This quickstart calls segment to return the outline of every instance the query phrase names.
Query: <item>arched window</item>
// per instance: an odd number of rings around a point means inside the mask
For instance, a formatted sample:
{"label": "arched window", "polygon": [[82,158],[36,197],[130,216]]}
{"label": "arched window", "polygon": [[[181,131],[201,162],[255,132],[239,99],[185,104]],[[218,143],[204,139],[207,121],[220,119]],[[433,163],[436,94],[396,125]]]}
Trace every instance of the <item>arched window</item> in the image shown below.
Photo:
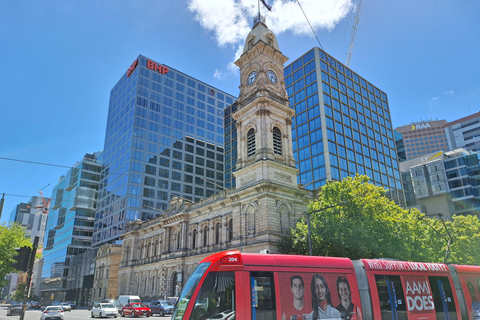
{"label": "arched window", "polygon": [[217,222],[215,230],[215,244],[219,244],[220,240],[220,233],[221,223],[219,222]]}
{"label": "arched window", "polygon": [[255,134],[255,132],[253,128],[249,130],[247,134],[247,156],[249,157],[255,155],[256,151]]}
{"label": "arched window", "polygon": [[195,249],[196,247],[196,246],[197,230],[195,229],[192,234],[192,249]]}
{"label": "arched window", "polygon": [[203,232],[204,230],[203,241],[203,246],[206,247],[208,242],[208,226],[205,226]]}
{"label": "arched window", "polygon": [[177,235],[177,250],[181,249],[180,248],[181,240],[181,232],[178,232]]}
{"label": "arched window", "polygon": [[282,136],[280,130],[276,127],[274,127],[273,132],[273,145],[274,153],[280,155],[282,155]]}

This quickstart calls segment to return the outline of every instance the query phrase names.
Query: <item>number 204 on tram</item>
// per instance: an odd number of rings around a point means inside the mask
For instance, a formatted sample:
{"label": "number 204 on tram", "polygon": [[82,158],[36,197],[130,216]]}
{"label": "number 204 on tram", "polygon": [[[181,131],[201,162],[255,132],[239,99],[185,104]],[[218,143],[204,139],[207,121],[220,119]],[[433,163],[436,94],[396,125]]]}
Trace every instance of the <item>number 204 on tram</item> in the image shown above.
{"label": "number 204 on tram", "polygon": [[243,320],[299,320],[336,319],[359,320],[437,320],[441,319],[450,320],[461,319],[480,320],[480,266],[472,266],[370,259],[352,260],[347,258],[269,254],[242,253],[238,251],[227,251],[211,255],[200,262],[187,281],[178,300],[175,312],[171,319],[178,320],[234,319]]}

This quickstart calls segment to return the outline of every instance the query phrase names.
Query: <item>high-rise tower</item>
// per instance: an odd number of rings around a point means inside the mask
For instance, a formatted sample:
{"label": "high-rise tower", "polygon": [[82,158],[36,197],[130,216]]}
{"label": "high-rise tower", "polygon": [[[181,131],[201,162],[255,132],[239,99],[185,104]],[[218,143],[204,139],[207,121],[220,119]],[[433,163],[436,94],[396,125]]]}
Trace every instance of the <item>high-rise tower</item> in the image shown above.
{"label": "high-rise tower", "polygon": [[159,63],[140,55],[125,73],[111,91],[104,148],[104,158],[93,241],[95,245],[116,241],[122,235],[126,224],[137,219],[148,220],[164,214],[172,197],[178,197],[193,203],[222,190],[224,178],[223,119],[224,107],[233,103],[234,97],[173,68]]}

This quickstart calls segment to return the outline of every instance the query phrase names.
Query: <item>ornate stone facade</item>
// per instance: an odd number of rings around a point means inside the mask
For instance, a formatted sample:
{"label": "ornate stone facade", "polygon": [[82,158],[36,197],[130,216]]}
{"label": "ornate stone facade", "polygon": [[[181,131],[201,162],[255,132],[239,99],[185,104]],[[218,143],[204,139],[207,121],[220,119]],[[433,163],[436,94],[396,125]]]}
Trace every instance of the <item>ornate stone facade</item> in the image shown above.
{"label": "ornate stone facade", "polygon": [[225,250],[237,249],[247,252],[258,252],[268,248],[273,254],[282,235],[288,232],[295,224],[300,215],[306,212],[308,202],[315,197],[311,191],[297,187],[297,171],[292,149],[291,122],[294,112],[288,105],[283,76],[283,64],[287,59],[279,50],[276,38],[263,22],[259,21],[255,25],[246,40],[245,51],[235,64],[240,67],[241,81],[237,112],[233,116],[237,123],[239,139],[236,178],[236,188],[223,191],[197,203],[187,203],[183,199],[173,198],[165,215],[146,222],[138,220],[127,225],[123,237],[122,253],[117,294],[136,294],[147,300],[178,296],[186,280],[200,261],[209,254]]}
{"label": "ornate stone facade", "polygon": [[95,262],[96,266],[95,271],[91,301],[100,301],[103,299],[112,299],[116,298],[119,278],[119,267],[121,259],[122,247],[121,245],[107,244],[100,247],[97,251]]}

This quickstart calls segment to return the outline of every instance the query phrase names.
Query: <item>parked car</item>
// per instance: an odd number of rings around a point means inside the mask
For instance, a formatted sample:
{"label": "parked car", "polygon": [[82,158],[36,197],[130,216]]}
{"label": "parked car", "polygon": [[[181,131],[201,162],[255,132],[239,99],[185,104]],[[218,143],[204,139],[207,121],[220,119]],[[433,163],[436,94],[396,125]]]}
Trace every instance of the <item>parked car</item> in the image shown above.
{"label": "parked car", "polygon": [[144,315],[147,317],[151,316],[151,309],[146,306],[142,303],[129,303],[122,307],[122,309],[121,313],[122,317],[129,316],[135,317],[139,316]]}
{"label": "parked car", "polygon": [[60,302],[60,305],[64,311],[69,311],[69,313],[72,309],[70,304],[66,302],[62,302],[61,304]]}
{"label": "parked car", "polygon": [[91,317],[93,318],[96,316],[103,318],[103,317],[107,317],[112,316],[116,319],[118,315],[118,311],[117,309],[113,304],[109,303],[96,303],[91,310]]}
{"label": "parked car", "polygon": [[72,301],[67,301],[68,305],[69,303],[71,307],[71,309],[76,309],[76,303]]}
{"label": "parked car", "polygon": [[20,304],[13,304],[8,307],[6,315],[9,316],[16,315],[20,315],[22,311],[23,306]]}
{"label": "parked car", "polygon": [[56,305],[58,306],[47,306],[45,309],[42,313],[40,320],[63,320],[64,318],[64,312],[62,308],[63,307]]}
{"label": "parked car", "polygon": [[159,314],[159,316],[163,316],[166,314],[172,314],[174,310],[174,305],[170,302],[166,300],[154,300],[156,301],[152,301],[146,305],[151,309],[152,316],[154,314]]}
{"label": "parked car", "polygon": [[95,301],[90,301],[88,304],[88,311],[90,311],[93,307],[95,304],[100,303]]}
{"label": "parked car", "polygon": [[119,300],[115,299],[104,299],[100,302],[103,303],[109,303],[115,306],[119,314],[121,313],[122,305]]}

